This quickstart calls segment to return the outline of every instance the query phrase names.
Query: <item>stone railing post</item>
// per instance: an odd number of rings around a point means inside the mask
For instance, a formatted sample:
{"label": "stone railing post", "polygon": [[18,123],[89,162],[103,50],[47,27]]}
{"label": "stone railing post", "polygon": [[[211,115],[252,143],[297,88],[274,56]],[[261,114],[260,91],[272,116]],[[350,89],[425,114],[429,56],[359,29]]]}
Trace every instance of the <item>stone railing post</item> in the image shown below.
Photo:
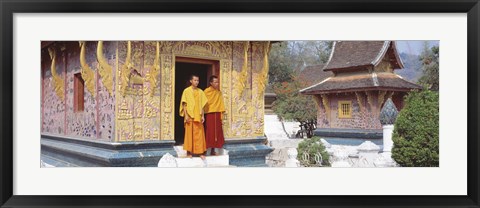
{"label": "stone railing post", "polygon": [[385,103],[380,113],[380,121],[383,127],[383,151],[380,157],[375,160],[375,165],[379,167],[389,167],[396,166],[396,164],[391,157],[391,153],[393,146],[393,142],[392,137],[394,128],[394,124],[398,115],[398,111],[393,101],[389,98]]}
{"label": "stone railing post", "polygon": [[297,159],[298,152],[296,148],[288,148],[287,152],[288,156],[288,158],[285,163],[285,167],[299,167],[300,165],[299,161]]}

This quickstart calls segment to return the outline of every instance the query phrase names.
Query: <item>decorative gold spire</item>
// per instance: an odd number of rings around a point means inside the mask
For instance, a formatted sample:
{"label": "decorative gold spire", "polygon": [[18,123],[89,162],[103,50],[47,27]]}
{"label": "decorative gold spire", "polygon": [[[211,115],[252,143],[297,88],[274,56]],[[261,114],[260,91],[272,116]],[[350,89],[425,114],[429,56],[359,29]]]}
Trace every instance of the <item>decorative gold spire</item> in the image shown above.
{"label": "decorative gold spire", "polygon": [[263,48],[264,50],[264,56],[263,67],[260,79],[260,93],[263,94],[265,90],[266,86],[266,85],[268,82],[267,77],[268,79],[268,72],[269,68],[268,57],[270,52],[271,46],[270,41],[266,41]]}
{"label": "decorative gold spire", "polygon": [[89,91],[92,96],[95,96],[95,73],[90,67],[87,63],[86,60],[85,56],[86,50],[86,42],[84,41],[79,41],[79,44],[81,49],[80,54],[81,74],[82,78],[84,79],[87,90]]}
{"label": "decorative gold spire", "polygon": [[152,68],[149,74],[148,78],[150,85],[150,96],[152,97],[154,94],[157,84],[157,79],[158,75],[160,72],[160,43],[158,40],[156,43],[156,53],[154,63]]}
{"label": "decorative gold spire", "polygon": [[64,97],[64,80],[57,74],[56,69],[56,52],[54,48],[53,47],[49,47],[51,48],[48,48],[49,54],[52,61],[51,66],[51,71],[54,83],[54,89],[58,97],[59,97],[63,102],[65,98]]}
{"label": "decorative gold spire", "polygon": [[105,88],[106,88],[110,95],[112,95],[113,91],[113,81],[112,68],[108,63],[106,59],[103,55],[103,41],[98,41],[97,50],[97,60],[99,64],[99,66],[98,70],[101,77],[101,80]]}
{"label": "decorative gold spire", "polygon": [[121,90],[122,96],[125,96],[126,91],[130,78],[131,73],[131,69],[133,66],[133,64],[131,62],[131,41],[128,41],[127,44],[127,53],[125,62],[121,70]]}

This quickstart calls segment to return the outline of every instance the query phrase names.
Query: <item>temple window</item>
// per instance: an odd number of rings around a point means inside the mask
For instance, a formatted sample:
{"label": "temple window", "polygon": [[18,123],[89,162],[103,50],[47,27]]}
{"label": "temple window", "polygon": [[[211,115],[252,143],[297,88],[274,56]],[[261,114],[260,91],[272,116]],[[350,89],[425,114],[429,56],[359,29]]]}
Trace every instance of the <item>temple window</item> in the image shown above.
{"label": "temple window", "polygon": [[76,112],[80,112],[84,111],[84,81],[80,73],[76,73],[74,76],[74,111]]}
{"label": "temple window", "polygon": [[338,112],[339,118],[352,118],[352,102],[350,101],[339,101],[338,104]]}

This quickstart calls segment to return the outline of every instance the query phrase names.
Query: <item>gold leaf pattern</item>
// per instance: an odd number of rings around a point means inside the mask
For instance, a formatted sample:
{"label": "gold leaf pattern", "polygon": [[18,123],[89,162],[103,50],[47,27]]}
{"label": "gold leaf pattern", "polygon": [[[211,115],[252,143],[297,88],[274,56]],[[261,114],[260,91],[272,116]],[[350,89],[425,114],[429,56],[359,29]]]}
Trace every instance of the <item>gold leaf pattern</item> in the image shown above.
{"label": "gold leaf pattern", "polygon": [[122,96],[125,96],[126,90],[127,89],[130,78],[131,73],[131,69],[133,66],[132,62],[131,61],[131,41],[128,41],[127,44],[127,55],[123,67],[122,65],[121,74],[121,90]]}
{"label": "gold leaf pattern", "polygon": [[50,57],[52,61],[51,66],[51,71],[54,83],[54,89],[57,95],[62,101],[65,99],[64,85],[64,80],[57,74],[56,69],[56,52],[54,48],[52,47],[48,49]]}
{"label": "gold leaf pattern", "polygon": [[99,64],[99,66],[98,70],[101,77],[102,82],[105,88],[106,88],[110,95],[112,95],[113,91],[113,81],[112,68],[108,63],[104,56],[103,55],[103,41],[98,41],[97,50],[97,60]]}
{"label": "gold leaf pattern", "polygon": [[87,63],[86,60],[85,56],[86,50],[86,42],[84,41],[79,41],[79,44],[81,49],[80,54],[81,74],[82,78],[84,79],[87,90],[91,93],[92,96],[95,96],[95,73],[90,67]]}

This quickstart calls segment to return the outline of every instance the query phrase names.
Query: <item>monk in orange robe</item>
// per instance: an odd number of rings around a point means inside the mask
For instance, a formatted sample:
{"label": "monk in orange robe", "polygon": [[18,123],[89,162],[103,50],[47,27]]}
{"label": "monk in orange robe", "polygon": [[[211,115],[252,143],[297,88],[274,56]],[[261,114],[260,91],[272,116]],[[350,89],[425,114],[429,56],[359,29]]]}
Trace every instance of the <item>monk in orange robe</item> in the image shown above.
{"label": "monk in orange robe", "polygon": [[200,155],[201,159],[205,159],[204,155],[206,151],[205,133],[203,124],[205,120],[204,117],[204,107],[207,103],[207,99],[204,93],[201,89],[197,87],[199,83],[199,77],[195,75],[191,75],[190,80],[191,86],[186,88],[183,92],[181,99],[180,108],[179,112],[180,116],[184,117],[184,121],[185,133],[184,140],[183,149],[187,151],[187,154],[190,158],[192,155]]}
{"label": "monk in orange robe", "polygon": [[211,155],[216,155],[215,148],[222,148],[224,144],[224,138],[222,124],[222,115],[225,111],[224,103],[222,94],[219,88],[219,82],[218,77],[212,76],[209,81],[210,81],[210,86],[204,91],[208,101],[205,107],[205,112],[206,120],[205,124],[206,138],[206,142],[207,148],[211,148]]}

